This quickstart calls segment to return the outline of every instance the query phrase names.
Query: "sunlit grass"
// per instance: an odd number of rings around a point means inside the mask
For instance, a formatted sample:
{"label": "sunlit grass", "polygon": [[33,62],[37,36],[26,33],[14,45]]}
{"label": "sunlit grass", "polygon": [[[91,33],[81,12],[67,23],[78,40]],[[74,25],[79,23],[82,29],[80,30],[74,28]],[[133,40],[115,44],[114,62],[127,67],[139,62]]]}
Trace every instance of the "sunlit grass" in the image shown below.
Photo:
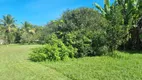
{"label": "sunlit grass", "polygon": [[63,61],[59,62],[47,62],[41,63],[46,66],[52,68],[74,80],[142,80],[142,55],[140,54],[131,54],[124,52],[115,51],[115,56],[111,57],[107,56],[97,57],[88,57],[77,59],[71,60],[64,62]]}
{"label": "sunlit grass", "polygon": [[76,59],[72,59],[67,61],[49,62],[49,61],[37,63],[38,62],[33,62],[29,60],[28,61],[29,53],[31,53],[31,48],[37,47],[41,45],[7,45],[9,46],[3,45],[5,46],[0,46],[0,80],[142,80],[142,56],[140,53],[136,54],[130,54],[127,52],[125,52],[115,51],[115,55],[112,57],[106,56],[88,57]]}
{"label": "sunlit grass", "polygon": [[36,47],[40,45],[7,45],[4,46],[0,46],[0,80],[67,80],[68,78],[60,73],[56,72],[56,70],[44,66],[30,61],[29,59],[28,61],[28,56],[29,56],[28,54],[30,53],[30,49]]}

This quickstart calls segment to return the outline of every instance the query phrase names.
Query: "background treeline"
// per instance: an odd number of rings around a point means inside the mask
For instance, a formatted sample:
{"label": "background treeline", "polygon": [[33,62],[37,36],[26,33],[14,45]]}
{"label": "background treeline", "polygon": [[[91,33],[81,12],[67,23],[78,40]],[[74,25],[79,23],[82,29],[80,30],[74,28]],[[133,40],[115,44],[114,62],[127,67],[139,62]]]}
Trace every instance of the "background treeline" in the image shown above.
{"label": "background treeline", "polygon": [[22,27],[20,28],[15,26],[14,22],[15,22],[14,18],[12,16],[8,15],[4,16],[2,20],[2,24],[0,28],[1,32],[1,38],[7,41],[5,42],[8,43],[27,43],[29,44],[34,43],[45,44],[43,47],[37,48],[33,50],[33,52],[30,57],[32,61],[54,60],[54,61],[59,60],[64,60],[69,58],[89,56],[112,55],[114,50],[118,49],[129,50],[141,50],[142,48],[142,32],[141,28],[142,24],[142,20],[141,15],[142,17],[142,10],[141,12],[142,6],[142,1],[140,0],[117,0],[112,4],[111,5],[109,0],[104,0],[104,8],[103,8],[96,3],[94,4],[95,8],[95,9],[83,7],[72,10],[69,10],[65,11],[59,19],[51,21],[46,25],[42,27],[33,25],[27,22],[24,22]]}
{"label": "background treeline", "polygon": [[11,44],[16,43],[27,44],[40,43],[39,41],[43,27],[41,26],[32,25],[32,24],[26,21],[22,23],[22,26],[18,26],[15,24],[16,20],[10,15],[9,14],[4,16],[3,15],[3,19],[1,19],[0,32],[0,40],[3,41],[3,44]]}

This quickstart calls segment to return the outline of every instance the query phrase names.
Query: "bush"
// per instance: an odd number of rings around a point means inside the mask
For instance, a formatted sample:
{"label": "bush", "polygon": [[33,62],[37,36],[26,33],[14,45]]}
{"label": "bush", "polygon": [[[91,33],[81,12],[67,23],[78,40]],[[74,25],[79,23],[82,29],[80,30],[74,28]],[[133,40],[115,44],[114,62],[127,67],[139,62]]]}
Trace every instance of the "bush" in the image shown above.
{"label": "bush", "polygon": [[130,58],[130,54],[126,52],[114,51],[112,55],[111,56],[112,58],[123,59],[129,59]]}
{"label": "bush", "polygon": [[109,50],[108,46],[101,46],[103,47],[99,47],[97,53],[99,55],[104,55],[108,54],[108,48]]}
{"label": "bush", "polygon": [[58,39],[56,35],[54,33],[51,38],[52,39],[48,41],[51,42],[45,45],[43,46],[45,47],[41,47],[33,49],[33,53],[31,54],[30,59],[34,61],[41,61],[48,60],[52,61],[65,60],[69,58],[73,58],[75,53],[77,52],[77,49],[76,49],[71,46],[65,46],[65,44],[61,41],[63,40]]}
{"label": "bush", "polygon": [[37,62],[44,61],[46,60],[47,56],[46,54],[42,53],[36,53],[34,54],[30,54],[30,60]]}

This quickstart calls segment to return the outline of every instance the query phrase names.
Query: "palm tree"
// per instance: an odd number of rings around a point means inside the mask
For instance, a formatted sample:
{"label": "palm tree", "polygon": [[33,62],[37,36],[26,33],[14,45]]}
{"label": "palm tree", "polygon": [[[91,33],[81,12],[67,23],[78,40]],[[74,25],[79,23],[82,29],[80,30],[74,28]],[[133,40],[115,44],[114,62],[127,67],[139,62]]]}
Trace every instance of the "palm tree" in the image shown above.
{"label": "palm tree", "polygon": [[141,28],[140,30],[141,25],[138,24],[141,23],[141,19],[139,19],[141,16],[140,11],[142,10],[139,9],[141,6],[140,0],[117,0],[119,6],[120,5],[122,8],[122,12],[124,21],[124,25],[129,25],[130,20],[131,21],[132,27],[130,30],[131,38],[129,42],[133,48],[134,49],[138,49],[136,50],[140,49],[140,44],[141,46],[140,42],[141,43],[140,39],[140,35],[139,37],[141,30],[140,32]]}
{"label": "palm tree", "polygon": [[[119,7],[119,8],[121,12],[122,17],[123,17],[121,21],[123,23],[119,25],[124,25],[124,27],[128,27],[129,27],[132,39],[132,45],[137,46],[136,48],[139,48],[140,44],[139,33],[140,31],[138,30],[140,30],[138,26],[137,25],[138,20],[139,22],[139,17],[141,16],[140,12],[140,8],[142,5],[140,2],[142,2],[141,0],[115,0],[115,1],[111,6],[110,4],[110,0],[104,0],[104,8],[103,8],[97,4],[95,3],[96,8],[100,11],[102,15],[104,15],[106,19],[111,21],[111,18],[114,17],[110,14],[113,14],[113,9],[118,9],[115,7]],[[124,47],[125,49],[125,44]],[[127,29],[129,28],[125,28]]]}
{"label": "palm tree", "polygon": [[33,25],[26,21],[23,23],[22,22],[23,26],[23,31],[29,33],[35,34],[35,28],[33,28]]}
{"label": "palm tree", "polygon": [[15,27],[15,21],[16,21],[9,13],[8,15],[4,15],[2,20],[1,21],[2,23],[5,27],[6,28],[5,35],[7,42],[8,43],[10,44],[11,42],[11,35],[12,37],[11,32],[12,28]]}
{"label": "palm tree", "polygon": [[15,24],[14,24],[16,20],[9,14],[4,16],[3,15],[3,19],[1,21],[6,28],[7,30],[7,32],[11,32],[11,28],[15,26]]}
{"label": "palm tree", "polygon": [[32,26],[29,22],[25,21],[26,22],[22,23],[23,27],[23,31],[24,29],[26,32],[30,32],[29,31],[32,27]]}

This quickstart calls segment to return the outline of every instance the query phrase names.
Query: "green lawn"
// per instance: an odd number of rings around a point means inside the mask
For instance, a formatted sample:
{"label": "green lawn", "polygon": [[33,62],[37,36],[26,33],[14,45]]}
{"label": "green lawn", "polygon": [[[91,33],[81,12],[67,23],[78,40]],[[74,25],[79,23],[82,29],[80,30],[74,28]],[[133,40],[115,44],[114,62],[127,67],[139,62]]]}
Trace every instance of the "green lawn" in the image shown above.
{"label": "green lawn", "polygon": [[40,45],[10,45],[8,46],[0,46],[0,80],[142,80],[142,55],[140,54],[127,54],[121,53],[118,55],[122,57],[120,58],[114,58],[106,56],[100,57],[87,57],[78,59],[74,59],[66,61],[52,62],[42,62],[40,63],[32,62],[29,60],[28,59],[28,54],[29,54],[31,50],[29,49],[36,47]]}
{"label": "green lawn", "polygon": [[53,69],[50,68],[42,65],[38,63],[32,62],[29,60],[28,59],[28,55],[30,52],[30,48],[38,47],[35,45],[29,45],[31,46],[23,45],[11,45],[9,46],[0,46],[0,80],[67,80],[68,78],[62,74]]}
{"label": "green lawn", "polygon": [[101,57],[89,57],[78,59],[72,60],[65,62],[46,62],[41,64],[45,65],[47,65],[46,66],[56,70],[56,71],[60,72],[69,78],[73,79],[74,80],[142,80],[142,55],[138,54],[128,54],[120,53],[121,58],[114,58],[105,56]]}

